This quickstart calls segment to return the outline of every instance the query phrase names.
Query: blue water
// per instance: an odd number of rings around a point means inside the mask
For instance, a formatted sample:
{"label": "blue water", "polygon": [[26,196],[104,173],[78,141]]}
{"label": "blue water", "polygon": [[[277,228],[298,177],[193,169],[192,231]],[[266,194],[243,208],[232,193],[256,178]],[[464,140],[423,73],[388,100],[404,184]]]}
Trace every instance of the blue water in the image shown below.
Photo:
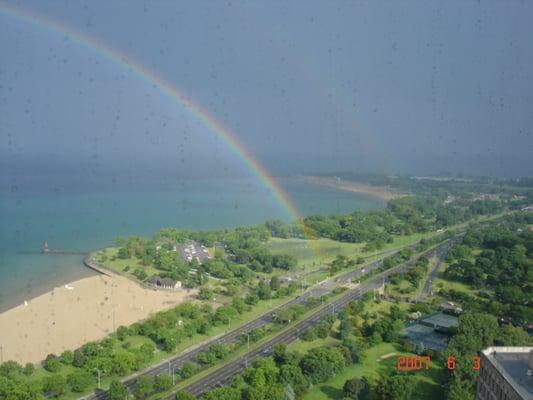
{"label": "blue water", "polygon": [[[269,219],[280,219],[288,221],[292,218],[267,189],[255,181],[244,179],[232,179],[144,182],[134,179],[128,182],[78,182],[74,179],[50,177],[3,179],[0,186],[0,310],[7,309],[54,287],[94,273],[83,266],[81,256],[64,256],[20,253],[31,251],[38,252],[46,239],[51,249],[88,251],[112,244],[115,237],[130,235],[151,235],[161,227],[174,226],[180,228],[201,229],[224,228],[261,223]],[[332,214],[383,206],[382,202],[370,197],[288,180],[280,180],[282,185],[302,214]]]}

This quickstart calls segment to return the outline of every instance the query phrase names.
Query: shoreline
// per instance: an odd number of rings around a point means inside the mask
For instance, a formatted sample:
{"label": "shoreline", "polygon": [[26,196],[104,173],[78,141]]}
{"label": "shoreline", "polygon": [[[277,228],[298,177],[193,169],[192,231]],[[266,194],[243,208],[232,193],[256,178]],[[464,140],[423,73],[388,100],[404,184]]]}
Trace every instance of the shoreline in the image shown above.
{"label": "shoreline", "polygon": [[405,194],[395,191],[388,187],[382,186],[374,186],[354,181],[344,180],[334,177],[302,175],[294,178],[297,181],[332,188],[339,190],[368,195],[386,202],[390,200],[399,198],[405,196]]}
{"label": "shoreline", "polygon": [[4,361],[13,360],[22,363],[30,362],[39,363],[49,354],[59,354],[65,350],[74,350],[86,342],[102,339],[110,334],[121,325],[129,325],[147,318],[153,314],[192,299],[195,291],[184,289],[171,292],[146,289],[127,278],[113,274],[107,274],[83,278],[58,287],[14,307],[0,313],[0,334]]}

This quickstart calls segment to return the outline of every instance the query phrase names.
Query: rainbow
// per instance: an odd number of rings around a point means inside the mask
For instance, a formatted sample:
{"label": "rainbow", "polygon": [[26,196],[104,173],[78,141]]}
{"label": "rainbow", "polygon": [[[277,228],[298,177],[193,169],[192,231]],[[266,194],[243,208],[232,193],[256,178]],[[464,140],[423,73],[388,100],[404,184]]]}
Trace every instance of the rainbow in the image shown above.
{"label": "rainbow", "polygon": [[66,35],[77,43],[97,53],[122,68],[126,68],[134,73],[140,78],[181,105],[203,125],[219,137],[272,194],[291,219],[296,221],[303,218],[288,195],[275,179],[270,175],[266,169],[245,147],[230,130],[219,121],[203,107],[193,100],[177,87],[118,50],[61,22],[26,9],[0,4],[0,15],[9,16],[20,21],[32,24],[53,32]]}

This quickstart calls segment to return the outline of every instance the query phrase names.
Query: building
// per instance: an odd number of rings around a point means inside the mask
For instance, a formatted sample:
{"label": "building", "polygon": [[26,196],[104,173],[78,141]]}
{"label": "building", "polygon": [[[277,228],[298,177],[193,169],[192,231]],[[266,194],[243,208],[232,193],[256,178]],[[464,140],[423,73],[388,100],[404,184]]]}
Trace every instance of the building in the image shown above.
{"label": "building", "polygon": [[169,278],[163,278],[155,276],[151,276],[146,282],[147,284],[157,289],[162,289],[175,290],[179,289],[183,286],[182,285],[181,281],[177,281],[173,279]]}
{"label": "building", "polygon": [[449,335],[453,333],[458,324],[458,317],[442,313],[435,313],[415,321],[407,325],[404,331],[404,334],[412,343],[420,348],[428,349],[436,351],[444,351],[448,345]]}
{"label": "building", "polygon": [[483,351],[480,356],[481,362],[481,367],[479,372],[476,397],[476,400],[533,400],[533,347],[490,347]]}

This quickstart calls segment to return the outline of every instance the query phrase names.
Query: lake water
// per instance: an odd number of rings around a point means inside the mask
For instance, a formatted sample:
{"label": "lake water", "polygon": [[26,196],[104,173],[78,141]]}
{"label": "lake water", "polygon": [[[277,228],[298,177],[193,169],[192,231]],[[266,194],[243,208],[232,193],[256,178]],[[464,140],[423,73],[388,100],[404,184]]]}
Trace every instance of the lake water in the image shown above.
{"label": "lake water", "polygon": [[[62,284],[94,274],[82,265],[82,256],[68,256],[33,254],[21,254],[21,252],[39,252],[45,239],[51,249],[86,251],[97,249],[112,244],[116,236],[138,235],[149,236],[162,227],[174,226],[180,228],[201,229],[224,228],[261,223],[269,219],[291,220],[291,216],[276,200],[270,191],[256,181],[245,179],[194,180],[177,182],[140,182],[134,178],[129,182],[111,183],[87,182],[81,183],[71,179],[52,177],[0,180],[0,312]],[[381,207],[384,203],[371,197],[303,183],[292,180],[279,180],[301,214],[332,214]]]}

